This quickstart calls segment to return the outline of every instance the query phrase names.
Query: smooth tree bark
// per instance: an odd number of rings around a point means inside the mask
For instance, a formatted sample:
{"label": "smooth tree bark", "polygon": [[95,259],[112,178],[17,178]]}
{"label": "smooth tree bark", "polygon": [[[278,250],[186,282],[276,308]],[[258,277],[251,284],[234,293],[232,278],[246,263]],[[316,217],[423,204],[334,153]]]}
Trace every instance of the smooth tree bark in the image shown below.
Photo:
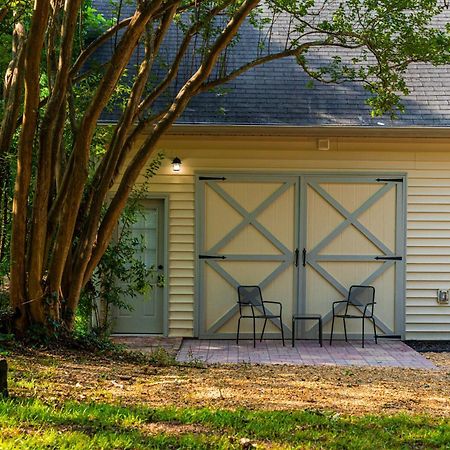
{"label": "smooth tree bark", "polygon": [[[10,165],[7,158],[12,144],[21,104],[21,99],[23,83],[23,73],[20,69],[23,64],[24,52],[25,32],[23,24],[19,21],[13,24],[12,41],[12,58],[5,73],[3,87],[3,96],[5,100],[5,104],[0,129],[0,235],[0,262],[6,257],[8,240],[10,215],[9,206]],[[0,13],[0,22],[7,13],[6,7]]]}
{"label": "smooth tree bark", "polygon": [[2,398],[8,397],[8,386],[7,382],[8,368],[7,360],[3,358],[0,358],[0,397],[4,397]]}
{"label": "smooth tree bark", "polygon": [[14,197],[12,209],[13,221],[11,243],[11,269],[10,294],[12,307],[18,312],[17,325],[18,329],[24,329],[27,325],[27,319],[25,307],[26,301],[29,306],[30,314],[36,322],[42,323],[45,318],[43,309],[40,301],[30,301],[27,290],[27,266],[26,262],[27,250],[27,215],[30,186],[32,171],[33,147],[38,120],[40,93],[40,56],[42,51],[48,19],[50,6],[48,0],[37,0],[35,4],[35,11],[39,11],[39,14],[33,14],[29,33],[32,39],[28,38],[25,47],[23,67],[18,70],[23,70],[24,82],[24,108],[21,131],[17,154],[18,163],[14,191]]}
{"label": "smooth tree bark", "polygon": [[[13,2],[0,9],[0,25],[9,19],[13,45],[11,62],[5,74],[0,135],[0,160],[14,149],[17,165],[12,212],[10,299],[16,313],[16,332],[23,335],[30,326],[38,324],[51,333],[61,329],[71,331],[81,293],[110,243],[114,230],[139,175],[155,153],[159,141],[183,112],[192,98],[200,93],[217,88],[259,65],[281,58],[295,58],[300,68],[317,81],[329,83],[359,81],[369,90],[369,102],[376,115],[400,108],[398,95],[408,93],[403,76],[410,63],[428,61],[438,65],[449,62],[449,37],[447,31],[431,28],[430,21],[442,10],[431,0],[406,0],[400,4],[367,0],[319,3],[302,0],[238,0],[139,0],[129,17],[117,13],[115,21],[102,21],[103,29],[91,43],[86,42],[90,6],[82,0],[35,0],[32,11],[26,8],[19,13]],[[258,41],[251,58],[240,66],[228,64],[226,55],[239,43],[239,31],[244,24],[253,28]],[[117,105],[117,98],[122,101],[120,116],[104,140],[105,151],[100,155],[92,150],[97,146],[98,122],[108,105]],[[344,56],[320,67],[309,64],[308,55],[323,47],[345,50]],[[282,26],[285,31],[283,39],[274,39],[273,29]],[[112,198],[108,193],[115,182],[117,187]],[[99,60],[98,50],[109,48]],[[124,11],[120,2],[117,10]],[[16,135],[17,146],[12,145]]]}

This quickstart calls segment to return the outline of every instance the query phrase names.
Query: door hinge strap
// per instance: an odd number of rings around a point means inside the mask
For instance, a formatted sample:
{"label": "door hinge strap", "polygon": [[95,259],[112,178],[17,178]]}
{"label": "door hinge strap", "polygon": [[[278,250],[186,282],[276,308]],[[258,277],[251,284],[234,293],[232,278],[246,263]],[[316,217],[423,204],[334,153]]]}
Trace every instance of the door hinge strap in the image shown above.
{"label": "door hinge strap", "polygon": [[226,256],[210,255],[199,255],[199,259],[226,259]]}
{"label": "door hinge strap", "polygon": [[202,181],[225,181],[226,179],[225,177],[221,177],[205,176],[199,176],[199,180]]}
{"label": "door hinge strap", "polygon": [[401,256],[377,256],[376,255],[375,260],[385,260],[390,261],[388,260],[398,261],[402,261],[403,259],[403,257]]}
{"label": "door hinge strap", "polygon": [[379,182],[403,182],[403,178],[377,178],[376,181]]}

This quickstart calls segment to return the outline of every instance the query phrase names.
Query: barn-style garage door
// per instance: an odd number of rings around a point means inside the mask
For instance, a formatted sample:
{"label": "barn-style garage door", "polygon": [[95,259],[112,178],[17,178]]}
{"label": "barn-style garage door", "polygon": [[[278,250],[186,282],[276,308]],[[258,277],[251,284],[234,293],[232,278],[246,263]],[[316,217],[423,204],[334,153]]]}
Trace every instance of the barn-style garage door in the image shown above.
{"label": "barn-style garage door", "polygon": [[[199,284],[198,336],[203,337],[235,337],[237,322],[236,287],[241,284],[256,284],[262,286],[264,298],[282,301],[285,324],[289,327],[292,313],[321,313],[324,318],[324,332],[329,331],[332,301],[345,298],[351,284],[370,284],[376,287],[376,314],[380,335],[403,335],[404,323],[404,279],[405,217],[403,181],[402,177],[342,176],[323,176],[315,175],[298,177],[231,175],[218,176],[202,176],[198,177],[197,204]],[[314,324],[302,323],[299,332],[305,337],[315,334]],[[352,320],[349,324],[349,333],[360,333],[360,322]],[[278,324],[274,323],[268,331],[279,335]],[[337,333],[341,325],[338,321]]]}
{"label": "barn-style garage door", "polygon": [[[297,271],[294,262],[297,237],[298,177],[291,177],[225,175],[224,177],[202,176],[198,178],[197,220],[198,226],[199,290],[200,297],[198,330],[200,337],[230,337],[236,334],[238,308],[236,302],[238,285],[261,285],[264,298],[283,301],[283,318],[290,319],[296,297]],[[274,323],[267,327],[268,334],[279,333],[279,324]],[[250,331],[250,323],[244,325],[243,331]]]}
{"label": "barn-style garage door", "polygon": [[[380,333],[390,335],[402,335],[404,324],[403,299],[404,293],[404,250],[405,246],[404,229],[403,179],[398,177],[378,177],[356,176],[352,177],[308,176],[302,179],[302,195],[301,224],[304,246],[303,257],[302,286],[299,304],[300,311],[321,313],[324,317],[325,331],[329,330],[331,314],[331,300],[338,300],[347,296],[349,287],[353,284],[373,285],[376,289],[376,314]],[[349,321],[353,327],[349,333],[360,333],[360,321]]]}

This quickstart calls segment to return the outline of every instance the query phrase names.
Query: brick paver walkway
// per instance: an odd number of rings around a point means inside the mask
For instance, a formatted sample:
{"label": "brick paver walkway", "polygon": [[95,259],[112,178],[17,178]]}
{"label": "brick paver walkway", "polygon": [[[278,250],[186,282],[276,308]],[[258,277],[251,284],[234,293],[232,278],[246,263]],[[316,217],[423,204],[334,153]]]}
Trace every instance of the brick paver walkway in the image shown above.
{"label": "brick paver walkway", "polygon": [[239,345],[230,340],[205,340],[185,339],[177,355],[177,361],[184,362],[200,361],[210,364],[218,363],[225,364],[245,363],[256,364],[324,365],[362,366],[415,368],[424,369],[436,369],[435,365],[420,354],[399,340],[386,340],[380,339],[378,344],[368,341],[364,350],[358,341],[351,342],[333,341],[331,348],[325,339],[322,349],[316,341],[297,341],[295,348],[291,347],[290,341],[286,341],[286,347],[282,346],[281,341],[266,340],[262,342],[258,342],[254,350],[252,341],[241,341]]}
{"label": "brick paver walkway", "polygon": [[180,348],[182,343],[182,338],[173,338],[154,336],[112,336],[111,338],[113,342],[124,345],[127,348],[132,351],[136,351],[150,354],[161,348],[165,349],[171,355],[175,356]]}

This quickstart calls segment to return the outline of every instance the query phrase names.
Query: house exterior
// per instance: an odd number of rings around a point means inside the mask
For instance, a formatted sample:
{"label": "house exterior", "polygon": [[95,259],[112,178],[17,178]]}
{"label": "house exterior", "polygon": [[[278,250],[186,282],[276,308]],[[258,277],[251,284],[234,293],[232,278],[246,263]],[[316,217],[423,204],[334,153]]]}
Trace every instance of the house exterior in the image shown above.
{"label": "house exterior", "polygon": [[[256,68],[231,83],[226,93],[206,93],[193,100],[179,122],[159,144],[166,157],[163,167],[153,179],[146,206],[146,218],[137,226],[152,244],[146,256],[148,263],[159,267],[166,279],[165,287],[153,291],[150,301],[137,300],[134,312],[119,312],[115,330],[119,334],[159,334],[169,336],[209,338],[234,338],[237,326],[236,287],[241,284],[256,284],[262,287],[264,297],[282,301],[284,321],[288,332],[292,313],[320,313],[324,318],[324,334],[330,331],[331,302],[345,297],[351,284],[370,284],[376,287],[376,314],[379,333],[383,336],[425,340],[450,340],[450,306],[447,293],[450,285],[450,67],[413,66],[406,78],[412,94],[404,100],[407,111],[396,120],[372,118],[364,102],[367,93],[357,84],[307,86],[307,78],[293,60],[281,60]],[[181,159],[181,171],[173,172],[171,162],[176,157]],[[300,332],[306,337],[315,332],[313,323]],[[280,336],[276,324],[270,324],[269,334]],[[350,334],[360,332],[358,320],[349,330]]]}

